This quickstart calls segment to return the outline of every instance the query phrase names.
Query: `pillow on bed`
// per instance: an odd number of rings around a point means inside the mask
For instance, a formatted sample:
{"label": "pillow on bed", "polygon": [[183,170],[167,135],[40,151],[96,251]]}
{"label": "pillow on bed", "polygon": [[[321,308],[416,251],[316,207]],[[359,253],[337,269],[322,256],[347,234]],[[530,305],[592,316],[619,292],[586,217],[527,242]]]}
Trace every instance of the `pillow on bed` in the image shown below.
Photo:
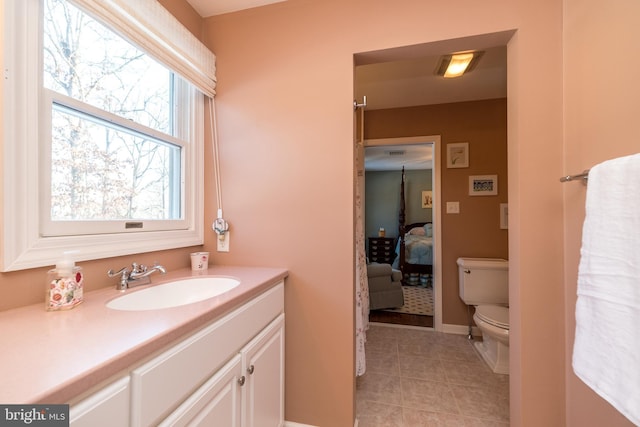
{"label": "pillow on bed", "polygon": [[422,236],[426,235],[426,230],[423,228],[425,227],[414,227],[416,228],[412,228],[407,234],[412,235],[422,235]]}
{"label": "pillow on bed", "polygon": [[428,223],[423,226],[424,234],[427,237],[434,237],[432,236],[433,232],[433,227],[432,223]]}

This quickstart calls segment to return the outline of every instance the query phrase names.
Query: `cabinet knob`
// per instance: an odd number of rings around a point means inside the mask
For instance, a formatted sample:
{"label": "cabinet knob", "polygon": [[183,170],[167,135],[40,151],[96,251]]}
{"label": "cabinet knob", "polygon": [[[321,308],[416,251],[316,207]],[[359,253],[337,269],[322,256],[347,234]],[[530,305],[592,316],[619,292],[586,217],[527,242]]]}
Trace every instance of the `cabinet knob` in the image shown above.
{"label": "cabinet knob", "polygon": [[248,369],[247,370],[247,371],[250,375],[254,373],[255,368],[254,365],[250,365]]}
{"label": "cabinet knob", "polygon": [[239,385],[242,386],[245,384],[246,380],[245,376],[241,376],[238,380]]}

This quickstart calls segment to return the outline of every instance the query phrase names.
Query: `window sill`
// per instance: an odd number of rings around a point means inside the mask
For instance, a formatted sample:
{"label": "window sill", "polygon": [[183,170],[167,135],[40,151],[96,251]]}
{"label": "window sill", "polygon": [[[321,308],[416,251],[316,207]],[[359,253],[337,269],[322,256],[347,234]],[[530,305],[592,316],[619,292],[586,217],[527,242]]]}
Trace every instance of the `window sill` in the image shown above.
{"label": "window sill", "polygon": [[178,248],[199,245],[203,244],[203,233],[200,226],[200,230],[191,230],[156,232],[150,233],[141,232],[121,234],[112,234],[83,236],[39,238],[28,249],[21,251],[16,247],[8,247],[4,254],[2,271],[13,271],[53,265],[60,259],[62,253],[66,251],[78,251],[74,256],[74,261],[82,261]]}

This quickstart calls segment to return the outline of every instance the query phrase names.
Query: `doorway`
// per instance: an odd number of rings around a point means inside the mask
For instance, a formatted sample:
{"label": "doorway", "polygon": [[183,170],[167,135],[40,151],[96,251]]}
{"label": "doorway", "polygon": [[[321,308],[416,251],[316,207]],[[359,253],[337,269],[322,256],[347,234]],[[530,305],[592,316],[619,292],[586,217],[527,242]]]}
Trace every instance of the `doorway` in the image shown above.
{"label": "doorway", "polygon": [[[440,202],[440,135],[400,138],[364,139],[365,157],[365,179],[361,181],[361,193],[364,197],[365,236],[372,240],[381,233],[393,239],[393,254],[388,261],[396,271],[401,269],[398,253],[400,232],[399,213],[401,203],[400,186],[402,170],[405,169],[404,204],[404,225],[421,222],[431,223],[432,235],[430,241],[431,249],[430,259],[420,261],[432,264],[432,274],[427,277],[416,277],[417,283],[410,284],[408,274],[403,277],[403,288],[406,300],[408,295],[418,300],[428,295],[432,298],[431,315],[412,315],[408,300],[405,308],[398,308],[372,312],[371,321],[381,320],[386,322],[431,327],[438,331],[442,329],[442,312],[441,247]],[[430,196],[429,204],[422,201],[423,191]],[[367,247],[369,255],[371,248]]]}
{"label": "doorway", "polygon": [[[507,232],[493,231],[493,221],[498,224],[493,202],[506,203],[507,186],[506,175],[506,91],[506,44],[514,32],[502,32],[355,54],[355,99],[362,101],[366,95],[362,133],[365,141],[374,141],[381,145],[390,145],[395,136],[441,134],[443,140],[436,153],[444,153],[449,144],[468,143],[472,159],[469,167],[451,166],[440,160],[443,187],[437,194],[435,212],[442,215],[436,225],[451,236],[434,263],[434,269],[439,269],[434,278],[444,287],[437,295],[435,329],[445,332],[466,334],[468,329],[468,313],[458,294],[456,256],[496,256],[507,257]],[[433,73],[439,58],[446,54],[464,50],[483,50],[484,54],[473,71],[458,79],[441,79]],[[469,176],[485,174],[500,175],[500,199],[470,198],[468,190]],[[477,247],[481,241],[490,241],[499,246],[498,250]],[[491,227],[473,225],[491,221]],[[451,211],[444,212],[444,202]],[[379,143],[377,137],[388,141]],[[491,229],[487,236],[481,234]],[[442,244],[442,236],[437,243]]]}
{"label": "doorway", "polygon": [[[497,174],[501,179],[499,199],[495,202],[506,203],[507,187],[506,54],[506,46],[513,33],[505,32],[396,48],[364,53],[355,56],[355,99],[361,100],[365,94],[367,98],[362,132],[365,143],[380,137],[390,141],[396,136],[442,134],[442,139],[437,146],[436,153],[443,159],[436,162],[440,167],[442,188],[435,192],[435,211],[442,216],[436,220],[439,252],[435,262],[438,303],[435,310],[438,318],[433,327],[439,332],[467,335],[468,314],[458,292],[456,257],[471,254],[479,257],[493,255],[494,249],[478,247],[479,241],[497,243],[504,252],[500,257],[508,257],[507,230],[495,231],[493,222],[497,223],[497,206],[487,206],[490,198],[470,197],[469,183],[471,175]],[[490,52],[502,57],[500,67],[484,70],[477,68],[467,77],[491,76],[497,93],[476,98],[463,98],[476,93],[472,90],[453,90],[458,81],[470,83],[469,79],[441,82],[449,87],[429,90],[427,80],[432,79],[433,62],[419,60],[424,56],[437,57],[449,51],[495,48]],[[445,161],[449,145],[468,143],[470,148],[469,167],[457,166]],[[417,95],[429,92],[439,96],[431,102],[425,102]],[[497,123],[489,124],[488,113],[501,119]],[[405,73],[393,69],[392,62],[400,63]],[[485,135],[474,129],[490,130]],[[491,222],[491,227],[478,225]],[[446,237],[444,250],[440,247]],[[376,93],[382,96],[377,100]]]}

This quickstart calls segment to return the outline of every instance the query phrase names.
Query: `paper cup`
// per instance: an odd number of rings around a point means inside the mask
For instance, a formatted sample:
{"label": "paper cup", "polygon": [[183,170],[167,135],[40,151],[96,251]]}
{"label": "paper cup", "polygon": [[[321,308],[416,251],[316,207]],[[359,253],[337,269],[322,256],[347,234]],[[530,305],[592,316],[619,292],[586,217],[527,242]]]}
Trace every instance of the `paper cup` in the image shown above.
{"label": "paper cup", "polygon": [[191,258],[191,267],[193,271],[200,271],[207,270],[208,266],[209,252],[196,252],[190,254]]}

